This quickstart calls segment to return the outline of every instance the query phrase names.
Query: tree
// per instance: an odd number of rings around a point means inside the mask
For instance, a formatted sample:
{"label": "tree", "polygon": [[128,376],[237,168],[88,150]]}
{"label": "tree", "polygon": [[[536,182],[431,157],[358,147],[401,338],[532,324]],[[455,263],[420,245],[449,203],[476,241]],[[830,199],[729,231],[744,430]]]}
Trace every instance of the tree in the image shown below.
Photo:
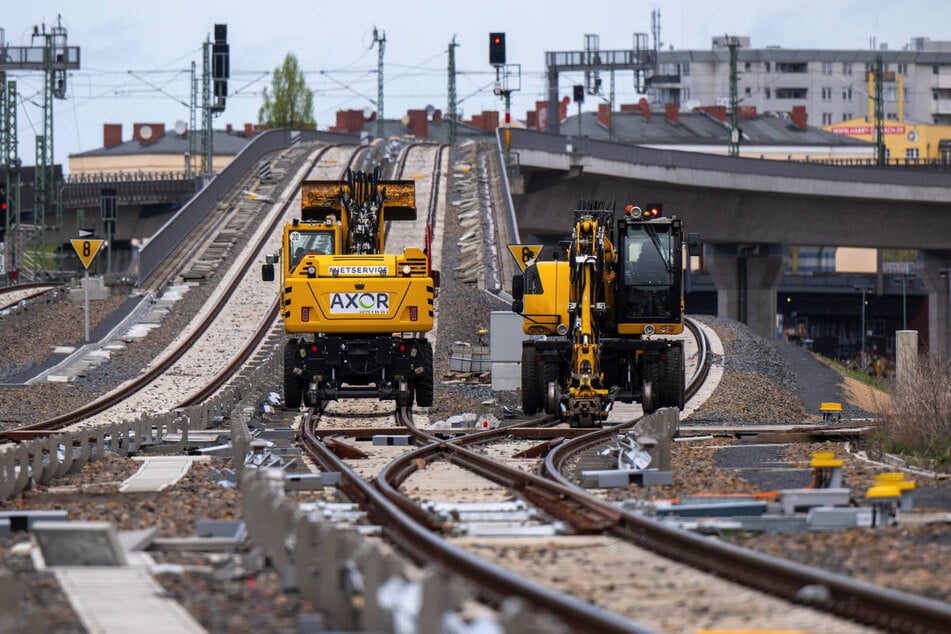
{"label": "tree", "polygon": [[295,55],[288,52],[281,67],[275,69],[273,73],[271,92],[266,87],[263,92],[264,101],[259,111],[259,124],[266,128],[290,127],[295,128],[317,128],[313,112],[313,92],[307,86]]}

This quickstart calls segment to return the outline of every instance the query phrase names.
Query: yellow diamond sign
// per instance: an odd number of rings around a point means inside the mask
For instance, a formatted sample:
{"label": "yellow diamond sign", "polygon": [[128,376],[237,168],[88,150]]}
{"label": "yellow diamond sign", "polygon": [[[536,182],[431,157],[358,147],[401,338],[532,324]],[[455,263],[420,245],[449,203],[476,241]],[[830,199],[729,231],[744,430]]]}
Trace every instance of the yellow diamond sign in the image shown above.
{"label": "yellow diamond sign", "polygon": [[542,245],[509,244],[508,248],[523,272],[531,262],[537,259],[542,249]]}
{"label": "yellow diamond sign", "polygon": [[73,247],[84,266],[87,270],[103,245],[105,241],[101,239],[81,239],[71,239],[70,241]]}

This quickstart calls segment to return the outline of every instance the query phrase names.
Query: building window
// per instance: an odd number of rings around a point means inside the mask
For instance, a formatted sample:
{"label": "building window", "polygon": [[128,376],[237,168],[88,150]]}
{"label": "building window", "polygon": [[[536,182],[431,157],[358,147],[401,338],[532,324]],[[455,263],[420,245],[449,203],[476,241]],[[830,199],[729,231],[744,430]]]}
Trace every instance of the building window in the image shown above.
{"label": "building window", "polygon": [[764,68],[766,73],[769,73],[771,69],[771,67],[770,62],[766,61],[768,62],[764,62]]}
{"label": "building window", "polygon": [[822,113],[822,125],[830,125],[832,122],[832,117],[833,117],[832,113]]}
{"label": "building window", "polygon": [[886,119],[896,120],[897,118],[897,113],[891,112],[887,112],[885,115]]}
{"label": "building window", "polygon": [[874,72],[874,64],[870,63],[865,63],[865,71],[866,75],[870,72]]}
{"label": "building window", "polygon": [[752,70],[752,66],[751,62],[745,62],[744,67],[745,71],[750,71]]}
{"label": "building window", "polygon": [[842,121],[847,121],[853,118],[852,113],[850,112],[843,112],[842,117]]}
{"label": "building window", "polygon": [[690,87],[683,87],[681,90],[681,104],[685,104],[686,102],[690,100]]}
{"label": "building window", "polygon": [[821,90],[821,99],[824,101],[828,101],[832,100],[832,96],[833,90],[831,87],[823,87]]}
{"label": "building window", "polygon": [[933,65],[932,69],[933,75],[939,75],[939,65]]}
{"label": "building window", "polygon": [[933,100],[937,101],[939,98],[938,92],[937,91],[933,91]]}
{"label": "building window", "polygon": [[885,89],[885,99],[888,101],[897,101],[897,87],[893,86],[887,86]]}
{"label": "building window", "polygon": [[751,87],[747,86],[746,88],[745,86],[745,96],[749,97],[752,95],[752,91]]}
{"label": "building window", "polygon": [[897,71],[899,74],[906,75],[908,74],[908,64],[906,63],[898,63],[897,66]]}
{"label": "building window", "polygon": [[902,98],[904,102],[907,102],[909,97],[909,91],[908,87],[903,86],[902,91]]}
{"label": "building window", "polygon": [[918,148],[906,148],[906,153],[905,159],[919,159],[919,152]]}
{"label": "building window", "polygon": [[689,76],[690,74],[690,64],[688,63],[685,63],[681,64],[681,75],[684,76]]}
{"label": "building window", "polygon": [[766,99],[770,99],[771,97],[771,88],[769,87],[765,87],[764,90],[764,98]]}
{"label": "building window", "polygon": [[777,99],[806,99],[808,95],[808,88],[777,88],[775,92]]}
{"label": "building window", "polygon": [[832,62],[822,62],[821,67],[821,73],[824,75],[832,75]]}
{"label": "building window", "polygon": [[782,73],[806,73],[808,70],[808,64],[804,62],[800,63],[776,63],[776,71]]}
{"label": "building window", "polygon": [[852,63],[850,62],[843,62],[842,65],[842,74],[849,75],[853,74],[852,73]]}
{"label": "building window", "polygon": [[853,96],[852,91],[852,87],[843,88],[842,97],[843,101],[851,101]]}

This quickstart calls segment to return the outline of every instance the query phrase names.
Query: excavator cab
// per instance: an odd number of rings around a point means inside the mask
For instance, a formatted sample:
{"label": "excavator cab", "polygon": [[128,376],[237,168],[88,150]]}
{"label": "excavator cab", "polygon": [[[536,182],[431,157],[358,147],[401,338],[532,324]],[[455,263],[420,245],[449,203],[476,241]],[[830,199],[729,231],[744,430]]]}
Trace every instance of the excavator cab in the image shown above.
{"label": "excavator cab", "polygon": [[617,296],[618,302],[618,333],[632,335],[643,335],[647,326],[647,334],[676,334],[682,331],[683,292],[682,257],[683,232],[680,219],[662,217],[643,219],[629,215],[619,220],[617,233],[620,271]]}

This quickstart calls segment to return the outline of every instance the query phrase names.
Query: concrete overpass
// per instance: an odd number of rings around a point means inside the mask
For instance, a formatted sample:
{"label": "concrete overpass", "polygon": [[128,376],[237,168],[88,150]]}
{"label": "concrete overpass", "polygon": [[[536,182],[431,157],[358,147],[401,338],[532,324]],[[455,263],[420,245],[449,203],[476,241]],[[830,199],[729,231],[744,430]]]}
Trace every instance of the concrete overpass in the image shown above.
{"label": "concrete overpass", "polygon": [[510,131],[510,149],[519,165],[520,178],[512,185],[520,233],[542,237],[563,235],[573,220],[574,203],[581,198],[616,200],[619,209],[629,203],[663,202],[665,213],[682,217],[689,232],[699,232],[704,243],[704,263],[717,287],[718,315],[744,321],[760,335],[773,336],[777,289],[785,267],[782,259],[783,245],[836,246],[918,249],[918,270],[928,295],[931,352],[951,353],[949,330],[949,278],[938,273],[951,265],[951,172],[896,168],[837,167],[818,164],[771,161],[662,150],[514,129]]}

